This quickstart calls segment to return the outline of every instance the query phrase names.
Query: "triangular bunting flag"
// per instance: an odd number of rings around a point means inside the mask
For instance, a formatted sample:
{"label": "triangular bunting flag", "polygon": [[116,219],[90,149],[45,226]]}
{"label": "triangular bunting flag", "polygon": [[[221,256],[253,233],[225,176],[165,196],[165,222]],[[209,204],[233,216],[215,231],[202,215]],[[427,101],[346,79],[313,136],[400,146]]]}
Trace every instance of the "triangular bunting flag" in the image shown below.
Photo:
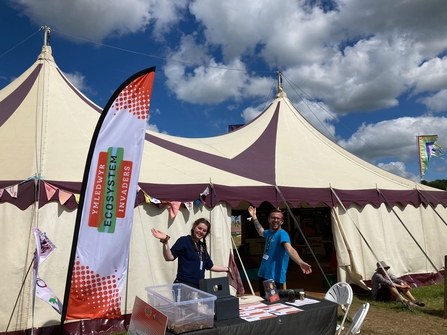
{"label": "triangular bunting flag", "polygon": [[80,194],[73,194],[75,198],[77,204],[79,204],[80,198]]}
{"label": "triangular bunting flag", "polygon": [[181,202],[175,201],[171,201],[170,204],[169,211],[170,217],[171,219],[175,218],[177,214],[181,204]]}
{"label": "triangular bunting flag", "polygon": [[17,198],[18,194],[18,185],[15,185],[8,187],[3,190],[6,190],[11,197],[16,198]]}
{"label": "triangular bunting flag", "polygon": [[67,202],[72,195],[72,193],[67,192],[60,189],[59,190],[59,202],[63,205]]}
{"label": "triangular bunting flag", "polygon": [[49,304],[60,314],[61,314],[62,310],[62,306],[63,306],[61,302],[58,298],[48,286],[45,282],[44,280],[37,276],[36,283],[36,296],[38,297]]}
{"label": "triangular bunting flag", "polygon": [[55,187],[46,182],[44,182],[45,189],[48,202],[52,197],[53,197],[57,190]]}
{"label": "triangular bunting flag", "polygon": [[4,190],[5,189],[0,189],[0,200],[3,194]]}
{"label": "triangular bunting flag", "polygon": [[150,202],[156,204],[161,204],[161,201],[155,198],[151,197],[150,198]]}
{"label": "triangular bunting flag", "polygon": [[184,204],[185,206],[188,210],[189,211],[191,212],[193,209],[193,202],[185,202]]}
{"label": "triangular bunting flag", "polygon": [[205,196],[209,195],[209,191],[210,193],[208,185],[205,190],[199,195],[204,196]]}

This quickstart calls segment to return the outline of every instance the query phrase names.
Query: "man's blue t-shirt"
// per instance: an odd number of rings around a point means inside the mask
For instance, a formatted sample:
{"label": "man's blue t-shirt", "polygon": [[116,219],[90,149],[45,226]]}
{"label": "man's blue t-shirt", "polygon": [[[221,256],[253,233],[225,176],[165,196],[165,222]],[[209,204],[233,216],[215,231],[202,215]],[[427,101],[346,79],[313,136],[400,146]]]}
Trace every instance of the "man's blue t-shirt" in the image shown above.
{"label": "man's blue t-shirt", "polygon": [[[274,281],[282,284],[286,282],[286,274],[290,257],[287,252],[282,243],[286,242],[290,243],[290,238],[288,233],[285,230],[281,229],[275,233],[269,230],[264,230],[265,243],[263,256],[258,274],[258,276],[267,279],[273,279]],[[269,259],[265,259],[264,255],[267,255]]]}
{"label": "man's blue t-shirt", "polygon": [[[213,263],[208,253],[205,253],[202,242],[197,243],[198,252],[194,250],[194,243],[191,236],[189,235],[180,237],[174,244],[171,249],[174,258],[178,258],[178,262],[177,279],[181,281],[193,283],[199,286],[199,280],[204,278],[205,269],[208,270],[213,267]],[[203,263],[202,268],[200,268],[201,260]]]}

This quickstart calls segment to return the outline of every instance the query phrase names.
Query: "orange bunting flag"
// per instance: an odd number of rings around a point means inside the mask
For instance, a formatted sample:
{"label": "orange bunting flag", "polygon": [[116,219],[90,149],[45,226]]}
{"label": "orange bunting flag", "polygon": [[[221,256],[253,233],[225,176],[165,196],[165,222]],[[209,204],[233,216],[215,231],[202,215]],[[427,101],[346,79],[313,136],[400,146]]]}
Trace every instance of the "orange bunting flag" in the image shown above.
{"label": "orange bunting flag", "polygon": [[236,289],[238,294],[242,295],[245,293],[244,284],[243,286],[242,280],[233,255],[232,251],[230,249],[230,252],[228,266],[230,273],[228,273],[229,284]]}
{"label": "orange bunting flag", "polygon": [[59,201],[61,205],[64,205],[69,199],[72,195],[72,193],[67,192],[60,189],[59,190]]}

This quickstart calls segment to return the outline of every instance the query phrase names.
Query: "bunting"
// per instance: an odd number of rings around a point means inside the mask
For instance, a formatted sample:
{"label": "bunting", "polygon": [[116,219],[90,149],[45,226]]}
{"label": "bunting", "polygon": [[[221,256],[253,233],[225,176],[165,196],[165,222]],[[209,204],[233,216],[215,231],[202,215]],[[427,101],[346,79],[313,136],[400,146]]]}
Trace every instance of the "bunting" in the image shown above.
{"label": "bunting", "polygon": [[62,303],[39,275],[38,272],[39,265],[43,263],[56,248],[49,238],[37,228],[33,228],[35,238],[36,248],[34,261],[33,268],[33,279],[35,295],[52,306],[59,314],[62,312]]}
{"label": "bunting", "polygon": [[428,167],[431,157],[437,157],[443,159],[444,154],[442,151],[442,147],[437,143],[438,135],[425,135],[423,136],[418,136],[419,157],[420,169],[420,175],[422,180]]}

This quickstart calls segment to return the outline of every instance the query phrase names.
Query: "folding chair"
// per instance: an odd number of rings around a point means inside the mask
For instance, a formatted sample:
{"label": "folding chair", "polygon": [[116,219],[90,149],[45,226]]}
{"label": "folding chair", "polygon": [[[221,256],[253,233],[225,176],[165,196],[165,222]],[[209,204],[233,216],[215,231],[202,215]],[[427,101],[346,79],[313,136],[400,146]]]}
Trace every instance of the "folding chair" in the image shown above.
{"label": "folding chair", "polygon": [[358,310],[355,314],[352,320],[352,322],[345,335],[351,334],[355,335],[360,333],[360,329],[364,321],[369,310],[370,304],[368,303],[364,303]]}
{"label": "folding chair", "polygon": [[331,287],[325,295],[325,299],[337,303],[341,308],[344,314],[341,324],[336,326],[338,331],[336,335],[340,335],[345,321],[347,317],[349,309],[352,303],[353,297],[353,292],[351,287],[348,283],[344,282],[338,282]]}

